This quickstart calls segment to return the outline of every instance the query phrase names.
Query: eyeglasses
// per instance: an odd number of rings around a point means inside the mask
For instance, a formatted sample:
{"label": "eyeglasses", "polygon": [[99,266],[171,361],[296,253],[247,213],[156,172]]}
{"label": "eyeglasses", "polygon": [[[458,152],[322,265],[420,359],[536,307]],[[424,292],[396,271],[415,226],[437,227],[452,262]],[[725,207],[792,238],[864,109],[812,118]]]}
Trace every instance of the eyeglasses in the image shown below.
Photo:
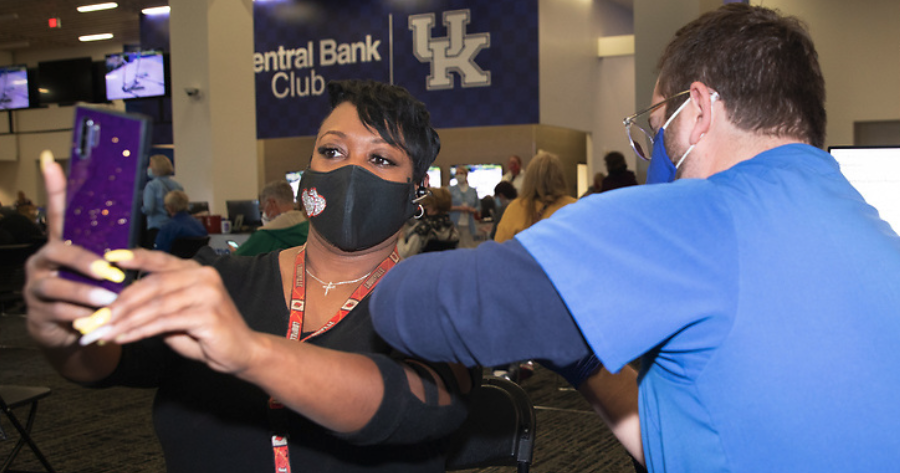
{"label": "eyeglasses", "polygon": [[[649,161],[654,142],[654,134],[647,130],[652,130],[649,121],[650,114],[657,109],[682,96],[689,94],[690,90],[685,90],[634,114],[624,119],[624,125],[632,148],[637,156],[645,160]],[[632,131],[632,127],[637,128],[641,132],[639,133]]]}

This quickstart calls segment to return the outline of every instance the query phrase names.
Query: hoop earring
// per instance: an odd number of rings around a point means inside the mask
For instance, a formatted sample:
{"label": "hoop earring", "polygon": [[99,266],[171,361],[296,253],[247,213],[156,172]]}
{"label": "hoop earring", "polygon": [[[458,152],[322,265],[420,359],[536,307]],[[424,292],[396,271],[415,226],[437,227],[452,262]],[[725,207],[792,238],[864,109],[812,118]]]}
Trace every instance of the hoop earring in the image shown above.
{"label": "hoop earring", "polygon": [[418,211],[416,215],[413,217],[416,219],[420,219],[425,215],[425,211],[424,207],[420,204],[418,206]]}

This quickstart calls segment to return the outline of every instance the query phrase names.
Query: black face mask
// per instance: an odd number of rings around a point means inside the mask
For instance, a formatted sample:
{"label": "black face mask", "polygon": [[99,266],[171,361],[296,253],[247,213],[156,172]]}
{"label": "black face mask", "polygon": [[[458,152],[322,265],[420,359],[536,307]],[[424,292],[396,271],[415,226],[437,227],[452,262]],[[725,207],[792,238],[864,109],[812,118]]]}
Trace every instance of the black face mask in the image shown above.
{"label": "black face mask", "polygon": [[311,224],[317,232],[331,244],[344,251],[356,251],[370,248],[384,241],[399,230],[413,214],[416,207],[412,201],[414,197],[412,183],[400,183],[384,180],[362,167],[355,165],[348,165],[329,172],[304,171],[300,185],[299,194]]}

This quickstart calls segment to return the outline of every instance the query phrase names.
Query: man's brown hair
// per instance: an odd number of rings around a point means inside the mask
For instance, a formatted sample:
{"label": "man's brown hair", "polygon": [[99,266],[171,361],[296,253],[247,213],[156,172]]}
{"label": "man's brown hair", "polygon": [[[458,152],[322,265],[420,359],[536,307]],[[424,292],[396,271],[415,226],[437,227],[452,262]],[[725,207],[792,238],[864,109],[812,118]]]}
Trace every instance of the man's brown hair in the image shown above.
{"label": "man's brown hair", "polygon": [[[824,81],[815,48],[804,24],[797,18],[783,16],[771,9],[743,4],[728,4],[705,14],[678,31],[659,61],[659,92],[666,98],[688,89],[692,82],[699,81],[718,92],[733,124],[741,129],[759,133],[799,139],[820,148],[824,146],[826,121]],[[671,115],[684,100],[680,100],[667,106],[667,115]]]}

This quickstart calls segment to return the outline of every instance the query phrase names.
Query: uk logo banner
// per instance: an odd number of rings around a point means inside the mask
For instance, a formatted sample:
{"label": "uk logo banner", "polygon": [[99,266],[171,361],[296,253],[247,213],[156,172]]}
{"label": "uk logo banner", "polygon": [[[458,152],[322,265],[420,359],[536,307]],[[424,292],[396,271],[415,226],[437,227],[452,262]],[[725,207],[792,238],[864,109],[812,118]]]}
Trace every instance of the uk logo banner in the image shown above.
{"label": "uk logo banner", "polygon": [[370,79],[402,85],[429,107],[436,128],[502,125],[535,123],[539,122],[538,95],[538,0],[422,0],[405,5],[387,0],[354,1],[348,0],[269,0],[254,2],[256,96],[258,138],[269,138],[315,135],[321,120],[330,109],[325,88],[328,81],[346,79]]}

